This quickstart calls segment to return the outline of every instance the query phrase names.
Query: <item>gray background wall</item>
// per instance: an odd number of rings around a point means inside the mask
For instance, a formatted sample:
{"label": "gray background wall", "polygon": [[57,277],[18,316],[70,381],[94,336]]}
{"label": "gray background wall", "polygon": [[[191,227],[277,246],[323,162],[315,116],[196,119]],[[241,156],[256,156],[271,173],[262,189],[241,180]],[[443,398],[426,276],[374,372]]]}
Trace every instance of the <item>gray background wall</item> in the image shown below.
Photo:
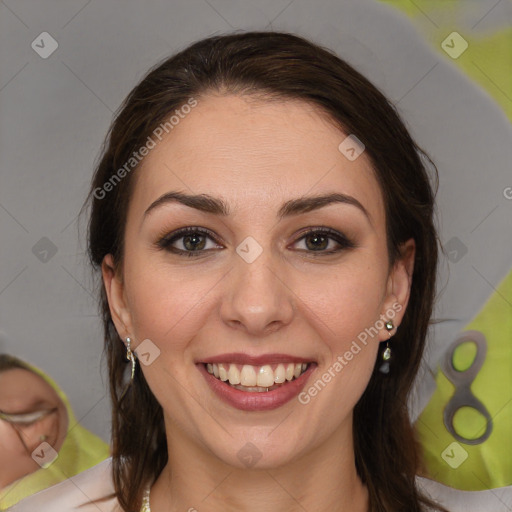
{"label": "gray background wall", "polygon": [[[107,440],[109,436],[109,412],[105,372],[101,372],[102,336],[91,275],[85,259],[85,224],[80,231],[77,215],[88,189],[94,163],[113,114],[128,92],[154,63],[199,38],[236,29],[272,29],[297,32],[333,49],[371,79],[396,103],[417,141],[432,155],[440,170],[439,219],[442,241],[452,248],[458,244],[459,253],[441,261],[440,282],[445,287],[435,316],[453,319],[436,327],[426,362],[432,366],[455,334],[474,315],[512,265],[511,201],[502,192],[512,185],[512,127],[496,103],[458,71],[449,57],[426,46],[407,18],[387,6],[371,0],[257,0],[100,1],[96,0],[1,0],[0,5],[0,220],[1,231],[0,308],[0,352],[10,352],[35,364],[52,375],[65,390],[81,423]],[[478,21],[474,34],[512,23],[512,4],[508,1],[466,0],[468,30]],[[40,33],[49,32],[59,46],[48,58],[43,58],[30,46],[34,40],[40,54],[51,49],[49,37],[40,44]]]}

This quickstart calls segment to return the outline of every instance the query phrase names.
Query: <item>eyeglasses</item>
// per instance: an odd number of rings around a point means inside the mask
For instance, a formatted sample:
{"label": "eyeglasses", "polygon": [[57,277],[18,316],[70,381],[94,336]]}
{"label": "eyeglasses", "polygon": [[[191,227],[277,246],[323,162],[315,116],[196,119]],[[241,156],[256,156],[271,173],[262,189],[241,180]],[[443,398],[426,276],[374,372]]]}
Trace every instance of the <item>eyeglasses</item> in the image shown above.
{"label": "eyeglasses", "polygon": [[[30,456],[32,452],[27,446],[23,438],[23,432],[21,432],[21,428],[30,426],[40,421],[46,417],[58,411],[58,407],[26,413],[18,413],[14,414],[5,412],[0,410],[0,419],[10,424],[16,433],[26,452]],[[46,435],[41,435],[39,440],[44,441],[49,437]]]}
{"label": "eyeglasses", "polygon": [[[442,363],[442,370],[446,376],[454,386],[455,390],[444,410],[443,417],[445,426],[450,433],[459,441],[466,444],[474,445],[482,443],[489,437],[493,429],[493,423],[490,414],[484,405],[473,393],[471,389],[471,385],[479,372],[485,360],[487,349],[487,342],[485,336],[480,331],[465,331],[450,346]],[[457,432],[454,423],[454,418],[457,411],[463,407],[467,407],[475,410],[482,415],[486,422],[485,431],[477,438],[468,438]],[[469,367],[462,370],[457,369],[454,363],[454,356],[459,346],[469,342],[476,344],[476,353]]]}

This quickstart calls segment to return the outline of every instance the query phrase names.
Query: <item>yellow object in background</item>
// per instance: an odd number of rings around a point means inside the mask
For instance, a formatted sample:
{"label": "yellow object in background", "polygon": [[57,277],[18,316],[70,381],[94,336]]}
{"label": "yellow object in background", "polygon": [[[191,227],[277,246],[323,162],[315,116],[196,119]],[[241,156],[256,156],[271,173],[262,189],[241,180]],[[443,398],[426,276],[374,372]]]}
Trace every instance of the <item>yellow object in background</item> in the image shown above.
{"label": "yellow object in background", "polygon": [[[477,315],[449,345],[436,374],[436,390],[416,423],[417,432],[424,451],[425,475],[450,487],[470,491],[485,490],[512,485],[512,272],[510,272]],[[382,0],[380,1],[403,12],[422,36],[438,54],[458,68],[486,91],[503,110],[508,119],[512,122],[512,28],[503,13],[512,12],[505,2],[489,3],[469,0]]]}
{"label": "yellow object in background", "polygon": [[[51,386],[65,406],[68,418],[68,425],[66,437],[58,453],[58,457],[47,467],[43,467],[15,481],[6,487],[0,490],[0,511],[5,510],[17,503],[22,499],[35,493],[67,479],[95,465],[109,457],[109,446],[98,437],[78,423],[76,419],[66,396],[56,383],[47,375],[39,369],[21,360],[22,365],[39,376]],[[2,464],[7,463],[2,460]]]}
{"label": "yellow object in background", "polygon": [[512,485],[512,270],[491,296],[482,309],[457,338],[447,351],[436,376],[436,389],[429,402],[417,420],[416,428],[424,453],[425,475],[448,486],[463,490],[484,490]]}
{"label": "yellow object in background", "polygon": [[511,122],[512,120],[512,28],[506,19],[490,23],[499,8],[506,9],[506,1],[501,5],[488,6],[485,2],[455,0],[451,1],[441,0],[382,0],[380,1],[396,8],[408,16],[424,37],[434,48],[485,90],[501,107]]}

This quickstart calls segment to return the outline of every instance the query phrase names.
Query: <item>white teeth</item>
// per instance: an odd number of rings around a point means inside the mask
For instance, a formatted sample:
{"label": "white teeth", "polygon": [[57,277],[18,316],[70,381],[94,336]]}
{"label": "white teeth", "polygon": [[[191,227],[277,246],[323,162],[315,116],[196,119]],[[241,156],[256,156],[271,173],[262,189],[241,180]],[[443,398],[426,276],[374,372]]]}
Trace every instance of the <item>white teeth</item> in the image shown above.
{"label": "white teeth", "polygon": [[244,365],[240,374],[240,384],[248,387],[252,386],[256,386],[257,380],[256,372],[254,367],[249,365]]}
{"label": "white teeth", "polygon": [[235,385],[240,384],[240,373],[236,365],[232,364],[229,366],[228,377],[230,384]]}
{"label": "white teeth", "polygon": [[274,373],[270,365],[265,365],[260,368],[257,377],[257,386],[264,387],[269,387],[274,385]]}
{"label": "white teeth", "polygon": [[285,382],[286,378],[286,372],[285,368],[283,364],[279,364],[276,369],[274,373],[275,375],[275,383],[281,383]]}
{"label": "white teeth", "polygon": [[219,364],[219,376],[222,381],[227,381],[228,379],[228,373],[226,369],[223,364]]}
{"label": "white teeth", "polygon": [[249,365],[245,365],[239,370],[237,365],[226,363],[216,364],[206,363],[207,372],[224,382],[228,381],[231,385],[236,387],[241,386],[245,388],[249,391],[255,388],[269,388],[277,384],[281,384],[299,377],[308,367],[307,363],[298,363],[278,364],[274,371],[271,365],[255,366]]}

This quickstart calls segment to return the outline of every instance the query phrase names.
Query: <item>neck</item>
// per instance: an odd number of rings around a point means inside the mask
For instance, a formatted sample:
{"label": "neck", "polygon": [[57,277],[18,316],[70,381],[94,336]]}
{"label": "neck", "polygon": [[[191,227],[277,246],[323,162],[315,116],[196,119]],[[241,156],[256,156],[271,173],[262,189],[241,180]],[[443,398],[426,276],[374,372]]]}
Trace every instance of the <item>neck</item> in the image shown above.
{"label": "neck", "polygon": [[168,432],[169,461],[153,486],[151,492],[151,512],[187,510],[192,511],[208,510],[210,512],[225,511],[259,512],[263,510],[298,512],[308,510],[336,512],[340,511],[363,512],[368,511],[368,492],[358,477],[355,467],[352,433],[350,428],[348,432],[337,432],[332,437],[299,458],[295,458],[277,468],[261,469],[239,469],[224,463],[177,431]]}

